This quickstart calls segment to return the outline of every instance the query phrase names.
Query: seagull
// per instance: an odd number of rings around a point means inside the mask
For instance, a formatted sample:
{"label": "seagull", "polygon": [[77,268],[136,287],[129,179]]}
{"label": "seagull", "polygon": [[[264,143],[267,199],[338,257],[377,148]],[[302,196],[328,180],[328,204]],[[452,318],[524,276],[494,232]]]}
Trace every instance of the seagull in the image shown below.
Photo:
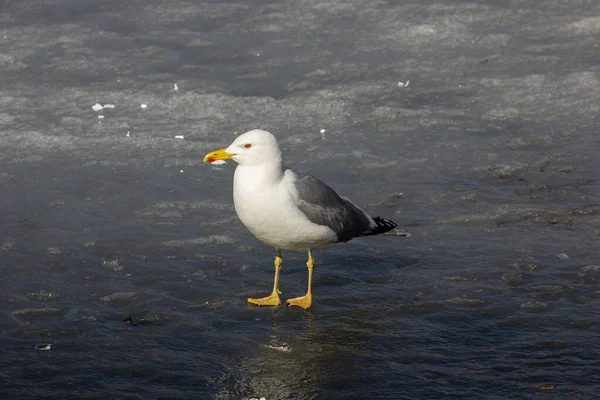
{"label": "seagull", "polygon": [[325,183],[309,175],[302,175],[284,166],[282,162],[282,156],[277,140],[273,134],[264,130],[256,129],[240,135],[229,147],[208,153],[204,158],[204,162],[232,159],[238,164],[235,170],[233,182],[233,199],[236,212],[241,222],[256,238],[275,249],[276,253],[274,262],[275,272],[272,294],[263,298],[248,298],[248,302],[257,306],[277,306],[281,304],[279,285],[279,278],[282,261],[281,250],[300,250],[308,252],[308,288],[306,295],[287,300],[287,305],[309,309],[312,305],[312,281],[315,262],[312,250],[328,248],[339,242],[347,242],[355,237],[370,236],[384,233],[398,227],[393,221],[379,217],[372,217],[345,197],[339,195]]}

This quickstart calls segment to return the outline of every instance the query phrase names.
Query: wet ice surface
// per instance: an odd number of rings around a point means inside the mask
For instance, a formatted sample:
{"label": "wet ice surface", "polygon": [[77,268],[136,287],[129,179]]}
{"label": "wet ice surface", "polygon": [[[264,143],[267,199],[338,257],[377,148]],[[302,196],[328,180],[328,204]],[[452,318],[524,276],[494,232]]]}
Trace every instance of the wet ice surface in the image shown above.
{"label": "wet ice surface", "polygon": [[[549,393],[562,398],[591,398],[599,395],[598,314],[600,310],[598,111],[600,100],[600,7],[597,1],[433,2],[289,1],[285,2],[75,1],[5,2],[0,12],[0,228],[2,356],[0,360],[1,398],[211,398],[215,399],[535,398]],[[269,293],[272,283],[272,250],[257,242],[237,221],[231,199],[233,164],[213,166],[200,163],[206,151],[227,146],[238,133],[254,128],[269,129],[280,138],[287,165],[322,179],[372,213],[389,217],[411,232],[412,237],[371,237],[317,252],[313,311],[251,308],[245,298]],[[305,254],[285,252],[281,286],[284,299],[304,294],[306,283]],[[131,313],[134,325],[122,322]]]}

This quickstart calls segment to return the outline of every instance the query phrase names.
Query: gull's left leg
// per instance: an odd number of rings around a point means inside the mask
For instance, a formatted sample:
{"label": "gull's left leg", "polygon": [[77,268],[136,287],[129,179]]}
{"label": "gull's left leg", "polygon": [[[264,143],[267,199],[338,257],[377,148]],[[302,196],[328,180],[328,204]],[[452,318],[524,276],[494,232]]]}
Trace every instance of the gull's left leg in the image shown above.
{"label": "gull's left leg", "polygon": [[272,293],[268,296],[263,298],[248,298],[247,302],[254,304],[258,306],[278,306],[281,302],[279,296],[281,293],[278,286],[279,284],[279,276],[282,263],[282,258],[280,249],[276,249],[276,256],[274,261],[275,271],[274,284]]}
{"label": "gull's left leg", "polygon": [[312,303],[312,277],[315,261],[314,263],[314,258],[310,249],[308,251],[308,260],[306,264],[308,268],[308,289],[306,295],[301,297],[294,298],[287,300],[287,306],[298,306],[307,309],[311,307]]}

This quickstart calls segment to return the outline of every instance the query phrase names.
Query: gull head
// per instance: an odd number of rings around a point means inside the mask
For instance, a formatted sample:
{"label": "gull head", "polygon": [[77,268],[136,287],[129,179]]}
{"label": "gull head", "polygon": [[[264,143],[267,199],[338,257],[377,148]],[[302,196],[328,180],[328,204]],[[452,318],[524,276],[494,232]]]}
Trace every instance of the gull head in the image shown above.
{"label": "gull head", "polygon": [[232,159],[241,165],[258,165],[273,162],[281,163],[281,154],[278,143],[274,135],[264,130],[256,129],[247,132],[237,137],[236,139],[229,147],[208,153],[204,158],[204,162],[212,162],[220,160]]}

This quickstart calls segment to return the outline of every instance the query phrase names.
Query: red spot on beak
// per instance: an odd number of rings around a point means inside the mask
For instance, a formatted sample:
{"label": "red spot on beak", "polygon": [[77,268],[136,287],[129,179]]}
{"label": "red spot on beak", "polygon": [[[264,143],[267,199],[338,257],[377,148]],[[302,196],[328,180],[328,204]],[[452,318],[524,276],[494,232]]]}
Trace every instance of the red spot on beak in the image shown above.
{"label": "red spot on beak", "polygon": [[213,157],[209,157],[207,161],[212,163],[213,162],[217,160]]}

